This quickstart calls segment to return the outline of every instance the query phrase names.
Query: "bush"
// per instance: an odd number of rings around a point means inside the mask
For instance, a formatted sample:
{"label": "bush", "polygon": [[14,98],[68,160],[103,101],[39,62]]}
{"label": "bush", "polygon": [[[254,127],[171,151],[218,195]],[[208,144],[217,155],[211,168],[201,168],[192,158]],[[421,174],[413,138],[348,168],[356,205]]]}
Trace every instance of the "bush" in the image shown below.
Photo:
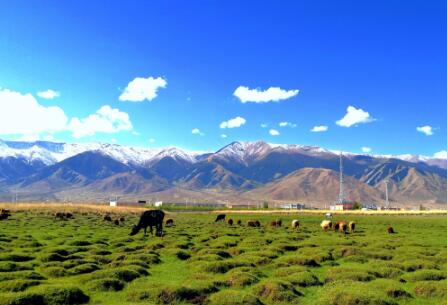
{"label": "bush", "polygon": [[18,253],[11,253],[7,254],[0,254],[0,261],[6,261],[19,262],[23,262],[30,261],[34,259],[35,258],[31,256],[26,254]]}
{"label": "bush", "polygon": [[190,258],[191,256],[190,254],[184,251],[179,251],[176,253],[176,257],[181,260],[186,260]]}
{"label": "bush", "polygon": [[355,281],[366,282],[375,279],[375,276],[371,274],[364,270],[358,268],[338,267],[334,267],[327,270],[326,274],[325,283],[334,282],[341,282],[349,280],[350,281]]}
{"label": "bush", "polygon": [[411,282],[424,281],[438,281],[443,280],[447,278],[447,273],[445,272],[440,271],[436,270],[419,270],[412,273],[408,273],[402,277],[407,281]]}
{"label": "bush", "polygon": [[209,301],[211,305],[262,305],[262,302],[257,298],[251,294],[247,292],[235,290],[223,290],[213,294],[209,297]]}
{"label": "bush", "polygon": [[431,281],[423,282],[419,282],[415,285],[414,290],[415,294],[418,296],[428,298],[447,298],[447,282],[445,279],[444,281],[436,282],[429,282]]}
{"label": "bush", "polygon": [[98,265],[89,263],[85,264],[82,264],[75,267],[69,270],[70,273],[74,275],[90,273],[100,269]]}
{"label": "bush", "polygon": [[16,279],[18,280],[14,280],[4,281],[0,282],[0,291],[7,292],[18,292],[26,290],[28,287],[35,286],[40,284],[40,282],[36,280],[32,280]]}
{"label": "bush", "polygon": [[372,289],[364,283],[352,282],[346,281],[348,282],[337,282],[324,287],[317,300],[316,304],[323,305],[396,305],[396,303],[387,296],[385,295],[383,291]]}
{"label": "bush", "polygon": [[104,291],[120,291],[124,288],[125,284],[125,283],[117,279],[99,279],[89,282],[88,287],[93,290]]}
{"label": "bush", "polygon": [[28,265],[18,264],[14,262],[7,261],[5,262],[0,262],[0,272],[11,272],[16,271],[31,270],[33,269],[31,265],[27,264]]}
{"label": "bush", "polygon": [[240,268],[236,268],[231,270],[226,274],[225,281],[229,286],[236,287],[244,287],[259,282],[259,281],[261,274],[257,272],[250,268],[244,267]]}
{"label": "bush", "polygon": [[43,298],[46,305],[69,305],[84,304],[88,302],[89,298],[81,289],[74,287],[45,287],[45,289],[42,289]]}
{"label": "bush", "polygon": [[58,267],[54,266],[56,267],[48,267],[43,269],[44,274],[48,275],[48,276],[57,278],[58,277],[63,277],[67,275],[67,271],[62,267]]}
{"label": "bush", "polygon": [[46,305],[43,297],[41,294],[33,293],[15,293],[15,294],[7,296],[0,296],[0,304],[5,305]]}
{"label": "bush", "polygon": [[290,283],[283,281],[270,281],[264,282],[259,284],[254,287],[254,292],[260,299],[265,301],[270,304],[280,302],[287,302],[289,303],[293,301],[299,296],[301,295]]}

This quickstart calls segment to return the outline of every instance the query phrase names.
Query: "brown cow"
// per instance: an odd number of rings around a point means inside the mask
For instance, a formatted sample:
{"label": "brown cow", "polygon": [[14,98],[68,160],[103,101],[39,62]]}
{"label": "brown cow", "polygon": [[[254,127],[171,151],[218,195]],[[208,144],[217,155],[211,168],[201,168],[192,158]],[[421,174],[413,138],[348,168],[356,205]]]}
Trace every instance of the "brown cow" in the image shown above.
{"label": "brown cow", "polygon": [[240,219],[238,220],[237,221],[237,225],[242,225],[242,221]]}
{"label": "brown cow", "polygon": [[335,223],[334,222],[333,228],[335,232],[339,230],[340,226],[340,221]]}
{"label": "brown cow", "polygon": [[354,221],[350,221],[348,227],[349,225],[349,230],[352,234],[354,232],[355,228],[356,225]]}
{"label": "brown cow", "polygon": [[387,232],[390,234],[394,234],[395,232],[393,228],[392,226],[391,228],[390,224],[387,228]]}
{"label": "brown cow", "polygon": [[342,221],[340,222],[339,223],[339,231],[342,233],[346,233],[348,225],[347,226],[346,222]]}
{"label": "brown cow", "polygon": [[119,219],[116,219],[112,222],[116,225],[119,225],[120,223]]}
{"label": "brown cow", "polygon": [[106,221],[110,221],[111,223],[112,219],[111,216],[107,214],[103,216],[103,220]]}
{"label": "brown cow", "polygon": [[296,219],[292,221],[292,228],[294,229],[299,228],[299,224],[300,226],[298,219],[297,221]]}
{"label": "brown cow", "polygon": [[119,218],[120,222],[124,222],[125,220],[125,218],[126,217],[122,216]]}
{"label": "brown cow", "polygon": [[250,220],[247,222],[247,226],[252,227],[260,227],[260,222],[257,220]]}
{"label": "brown cow", "polygon": [[174,224],[174,220],[171,218],[170,218],[166,220],[165,223],[166,227],[172,227]]}
{"label": "brown cow", "polygon": [[232,226],[233,224],[233,220],[232,219],[228,219],[227,224],[228,222],[228,225]]}

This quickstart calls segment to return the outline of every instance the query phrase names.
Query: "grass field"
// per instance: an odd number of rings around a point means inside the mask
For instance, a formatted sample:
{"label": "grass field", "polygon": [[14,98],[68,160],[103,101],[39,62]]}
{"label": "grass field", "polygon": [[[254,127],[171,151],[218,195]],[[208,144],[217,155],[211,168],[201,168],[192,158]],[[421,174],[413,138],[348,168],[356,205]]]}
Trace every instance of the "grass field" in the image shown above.
{"label": "grass field", "polygon": [[[0,304],[133,304],[298,304],[447,304],[447,217],[440,215],[372,215],[335,215],[334,220],[357,221],[357,231],[352,234],[323,232],[319,226],[323,216],[317,215],[228,214],[233,220],[242,219],[244,226],[229,226],[223,223],[214,224],[215,215],[206,213],[171,213],[165,218],[174,218],[176,225],[166,229],[164,238],[155,237],[129,236],[130,226],[138,221],[139,209],[117,209],[117,214],[126,216],[125,223],[118,226],[102,220],[103,209],[69,207],[76,217],[70,220],[56,220],[52,215],[57,208],[39,208],[12,211],[11,219],[0,221]],[[262,228],[249,228],[244,223],[250,219],[259,219],[262,224]],[[267,223],[278,218],[282,218],[283,226],[279,228],[270,228]],[[301,226],[297,231],[289,227],[293,218],[299,219]],[[396,234],[385,233],[388,223],[396,229]]]}

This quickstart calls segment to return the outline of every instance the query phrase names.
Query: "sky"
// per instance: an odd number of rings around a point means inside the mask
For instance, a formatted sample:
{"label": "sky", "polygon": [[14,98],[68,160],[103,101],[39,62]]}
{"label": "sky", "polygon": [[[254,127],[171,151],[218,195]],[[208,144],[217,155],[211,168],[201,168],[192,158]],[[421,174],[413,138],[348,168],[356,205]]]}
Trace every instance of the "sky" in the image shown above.
{"label": "sky", "polygon": [[447,93],[445,86],[447,79],[447,1],[211,1],[28,1],[18,0],[3,2],[0,11],[0,138],[8,140],[48,140],[74,143],[103,142],[145,147],[177,146],[185,149],[213,151],[231,142],[263,140],[274,143],[314,145],[330,149],[377,154],[420,154],[447,158]]}

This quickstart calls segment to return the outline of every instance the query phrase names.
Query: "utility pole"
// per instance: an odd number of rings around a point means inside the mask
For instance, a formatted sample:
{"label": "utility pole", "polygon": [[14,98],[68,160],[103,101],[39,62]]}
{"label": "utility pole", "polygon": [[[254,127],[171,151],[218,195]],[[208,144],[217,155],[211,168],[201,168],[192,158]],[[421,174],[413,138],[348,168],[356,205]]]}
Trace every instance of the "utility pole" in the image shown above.
{"label": "utility pole", "polygon": [[390,207],[389,199],[388,190],[389,180],[387,179],[384,181],[385,185],[385,194],[386,204],[386,208],[389,209]]}
{"label": "utility pole", "polygon": [[339,203],[343,203],[345,200],[344,188],[343,183],[343,164],[342,160],[343,156],[342,152],[340,152],[340,163],[339,168],[340,166],[339,172],[340,170],[339,189]]}

